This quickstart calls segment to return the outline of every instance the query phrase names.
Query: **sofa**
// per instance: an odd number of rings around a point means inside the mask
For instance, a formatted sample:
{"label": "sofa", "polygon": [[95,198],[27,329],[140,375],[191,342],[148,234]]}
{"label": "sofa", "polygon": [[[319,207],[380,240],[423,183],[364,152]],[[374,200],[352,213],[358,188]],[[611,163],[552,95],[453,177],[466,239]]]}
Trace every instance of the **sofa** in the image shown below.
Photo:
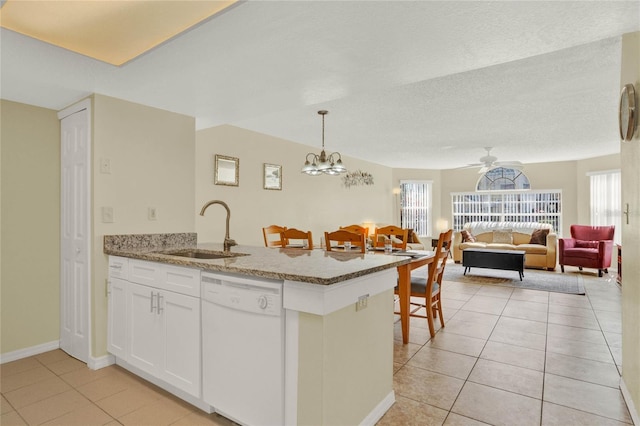
{"label": "sofa", "polygon": [[469,248],[480,248],[504,250],[525,250],[525,267],[551,270],[555,270],[557,253],[557,236],[553,231],[552,225],[544,223],[530,222],[471,222],[464,225],[463,230],[454,233],[453,248],[452,252],[454,261],[459,264],[462,260],[462,250]]}

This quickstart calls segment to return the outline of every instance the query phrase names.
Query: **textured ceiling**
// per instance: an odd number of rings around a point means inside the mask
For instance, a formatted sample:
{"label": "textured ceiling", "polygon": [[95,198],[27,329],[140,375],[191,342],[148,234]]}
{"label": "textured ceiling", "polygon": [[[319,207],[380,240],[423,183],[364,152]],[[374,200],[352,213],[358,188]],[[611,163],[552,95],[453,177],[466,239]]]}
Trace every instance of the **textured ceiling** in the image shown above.
{"label": "textured ceiling", "polygon": [[248,1],[236,5],[203,24],[123,66],[114,67],[3,29],[1,35],[1,97],[6,99],[59,110],[94,92],[196,117],[197,128],[229,124],[320,148],[321,120],[315,111],[326,108],[326,149],[393,167],[438,169],[458,167],[477,162],[487,145],[495,148],[492,152],[500,161],[518,160],[525,163],[585,158],[619,152],[617,109],[620,81],[620,34],[640,30],[640,1],[537,2],[325,1]]}

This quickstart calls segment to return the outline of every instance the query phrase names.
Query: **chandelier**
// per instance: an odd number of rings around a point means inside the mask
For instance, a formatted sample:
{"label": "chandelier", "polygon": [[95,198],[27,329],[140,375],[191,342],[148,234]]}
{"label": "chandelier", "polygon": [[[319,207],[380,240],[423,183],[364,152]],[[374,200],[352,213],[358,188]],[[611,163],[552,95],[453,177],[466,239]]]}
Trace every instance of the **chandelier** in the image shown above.
{"label": "chandelier", "polygon": [[[336,175],[347,171],[341,160],[341,154],[338,152],[333,152],[327,156],[324,149],[324,124],[325,116],[329,112],[325,110],[321,110],[317,112],[322,116],[322,149],[321,154],[307,153],[304,165],[300,171],[309,175],[316,176],[322,174]],[[311,155],[312,162],[309,161]]]}

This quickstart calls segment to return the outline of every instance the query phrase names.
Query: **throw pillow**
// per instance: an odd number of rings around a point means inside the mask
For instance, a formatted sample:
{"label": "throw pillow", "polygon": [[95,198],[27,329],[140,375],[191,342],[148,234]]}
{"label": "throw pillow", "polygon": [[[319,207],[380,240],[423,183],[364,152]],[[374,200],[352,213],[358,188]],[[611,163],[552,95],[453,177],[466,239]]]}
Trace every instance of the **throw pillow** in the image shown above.
{"label": "throw pillow", "polygon": [[[415,243],[413,236],[414,235],[413,230],[414,229],[408,229],[407,243]],[[403,240],[402,236],[398,236],[398,237],[401,241]]]}
{"label": "throw pillow", "polygon": [[493,238],[492,242],[494,243],[505,244],[513,244],[513,240],[512,231],[511,229],[503,229],[501,230],[494,230],[493,233]]}
{"label": "throw pillow", "polygon": [[533,231],[530,239],[529,244],[533,244],[546,245],[546,241],[548,233],[549,233],[549,229],[538,229]]}
{"label": "throw pillow", "polygon": [[417,244],[421,242],[419,240],[416,233],[411,228],[409,235],[410,235],[409,240],[410,243],[415,243]]}
{"label": "throw pillow", "polygon": [[472,233],[466,230],[462,230],[461,232],[462,238],[462,242],[476,242],[476,240],[475,236],[471,234]]}
{"label": "throw pillow", "polygon": [[599,242],[597,241],[592,241],[576,240],[575,245],[576,248],[598,248]]}

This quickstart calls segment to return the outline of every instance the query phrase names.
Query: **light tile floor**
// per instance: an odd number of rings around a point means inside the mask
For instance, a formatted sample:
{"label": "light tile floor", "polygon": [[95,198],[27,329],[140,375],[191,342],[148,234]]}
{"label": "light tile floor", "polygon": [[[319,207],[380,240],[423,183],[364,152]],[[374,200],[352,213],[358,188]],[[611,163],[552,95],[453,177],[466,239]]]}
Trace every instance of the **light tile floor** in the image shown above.
{"label": "light tile floor", "polygon": [[395,325],[394,358],[394,387],[397,402],[379,422],[379,426],[394,425],[617,425],[633,424],[619,387],[621,364],[621,291],[615,280],[615,270],[601,278],[589,271],[580,272],[575,268],[567,268],[567,273],[582,274],[587,295],[583,296],[495,286],[444,281],[443,288],[444,329],[436,320],[437,335],[431,340],[425,319],[411,318],[409,343],[403,346],[399,321]]}
{"label": "light tile floor", "polygon": [[56,350],[5,364],[0,367],[1,411],[0,426],[19,425],[119,425],[212,425],[227,426],[235,424],[215,414],[209,415],[115,365],[94,371],[87,368],[85,364],[69,356],[61,350]]}
{"label": "light tile floor", "polygon": [[[443,284],[443,302],[446,325],[431,340],[425,319],[411,318],[410,343],[403,346],[398,322],[395,329],[394,356],[394,384],[396,403],[380,421],[378,425],[616,425],[631,424],[631,419],[618,387],[621,356],[620,290],[613,275],[602,278],[583,272],[587,297],[573,295],[450,282]],[[214,414],[209,415],[116,366],[93,371],[60,350],[56,350],[2,365],[0,369],[1,425],[47,424],[60,425],[233,425],[230,421]]]}

